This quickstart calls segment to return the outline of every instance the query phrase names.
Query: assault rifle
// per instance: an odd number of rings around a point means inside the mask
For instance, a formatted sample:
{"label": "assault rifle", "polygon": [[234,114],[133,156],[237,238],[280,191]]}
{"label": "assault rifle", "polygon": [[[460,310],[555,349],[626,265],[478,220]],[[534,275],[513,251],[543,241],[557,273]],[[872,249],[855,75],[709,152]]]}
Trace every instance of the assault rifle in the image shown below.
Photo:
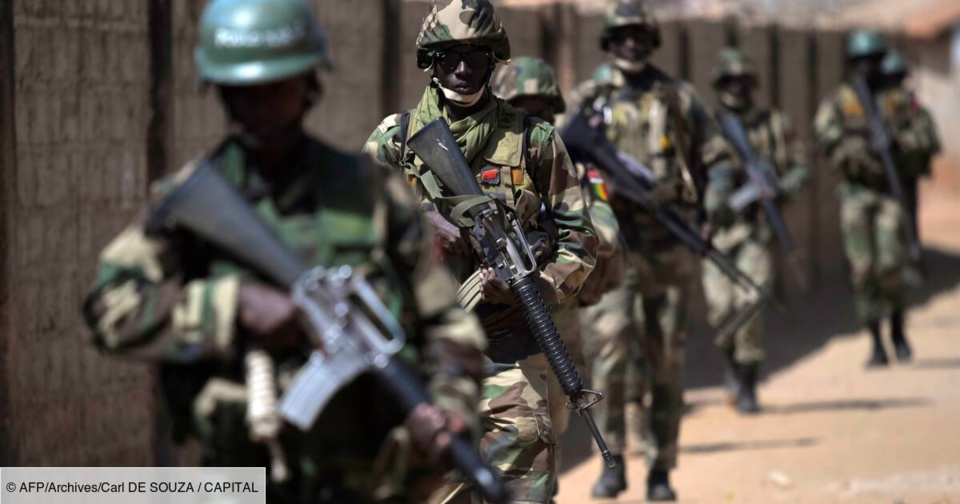
{"label": "assault rifle", "polygon": [[749,178],[749,183],[741,189],[735,192],[728,202],[730,207],[737,213],[743,212],[745,208],[757,202],[764,212],[766,219],[778,241],[780,248],[787,258],[791,269],[799,285],[805,289],[808,283],[793,239],[778,208],[777,200],[781,192],[777,173],[768,161],[757,156],[749,141],[739,118],[732,113],[720,113],[719,118],[720,125],[725,136],[733,146],[744,164]]}
{"label": "assault rifle", "polygon": [[436,119],[409,138],[407,145],[423,162],[443,185],[454,195],[451,200],[456,202],[450,217],[455,224],[468,230],[478,245],[475,252],[482,267],[492,268],[498,278],[506,282],[514,294],[529,327],[569,400],[568,406],[584,418],[608,466],[614,468],[616,464],[593,419],[589,408],[603,398],[601,393],[585,389],[535,283],[537,276],[537,262],[516,216],[492,197],[483,193],[444,119]]}
{"label": "assault rifle", "polygon": [[681,243],[694,253],[712,262],[727,276],[754,294],[754,300],[719,330],[718,339],[727,339],[754,316],[765,304],[771,304],[779,310],[781,306],[775,302],[770,294],[756,284],[708,241],[703,239],[700,234],[681,214],[675,207],[658,203],[653,198],[656,182],[653,173],[638,161],[619,151],[598,128],[591,126],[589,118],[580,112],[571,117],[560,136],[572,158],[579,161],[591,162],[610,177],[616,193],[638,205],[672,233]]}
{"label": "assault rifle", "polygon": [[[325,406],[336,393],[363,373],[372,373],[404,414],[431,400],[420,377],[395,356],[405,345],[405,333],[365,278],[347,266],[328,268],[308,268],[276,236],[240,195],[220,177],[209,160],[165,200],[152,214],[151,221],[178,226],[211,243],[253,269],[278,287],[290,290],[292,298],[304,314],[307,332],[317,350],[312,352],[307,363],[299,372],[281,400],[280,414],[292,424],[303,430],[310,429]],[[484,499],[499,504],[509,502],[506,489],[498,473],[483,461],[478,451],[466,438],[453,436],[449,452],[450,463],[470,479]]]}
{"label": "assault rifle", "polygon": [[[869,122],[871,144],[875,153],[879,156],[884,169],[890,193],[902,206],[906,212],[910,209],[894,162],[891,150],[892,142],[889,134],[883,122],[883,118],[876,105],[874,96],[862,75],[854,74],[852,81],[853,88]],[[914,261],[919,261],[922,253],[916,230],[917,229],[909,222],[911,241],[909,245],[910,258]]]}

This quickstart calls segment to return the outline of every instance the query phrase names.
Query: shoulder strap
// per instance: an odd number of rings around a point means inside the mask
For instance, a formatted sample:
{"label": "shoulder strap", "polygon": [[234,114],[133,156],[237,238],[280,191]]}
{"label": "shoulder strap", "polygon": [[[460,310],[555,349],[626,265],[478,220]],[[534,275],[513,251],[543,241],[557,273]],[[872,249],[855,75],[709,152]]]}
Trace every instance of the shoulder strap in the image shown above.
{"label": "shoulder strap", "polygon": [[405,161],[407,153],[407,140],[409,132],[409,127],[410,111],[406,110],[399,114],[398,123],[400,130],[400,160]]}
{"label": "shoulder strap", "polygon": [[524,114],[523,119],[522,154],[524,165],[524,169],[533,179],[532,170],[532,161],[530,157],[529,150],[532,121],[532,117],[530,115]]}

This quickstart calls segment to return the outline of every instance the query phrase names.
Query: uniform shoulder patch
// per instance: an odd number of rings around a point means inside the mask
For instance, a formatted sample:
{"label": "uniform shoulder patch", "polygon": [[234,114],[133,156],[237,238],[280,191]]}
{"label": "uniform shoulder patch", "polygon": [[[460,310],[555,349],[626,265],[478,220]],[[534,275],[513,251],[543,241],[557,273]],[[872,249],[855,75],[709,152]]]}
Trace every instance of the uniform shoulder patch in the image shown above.
{"label": "uniform shoulder patch", "polygon": [[379,124],[377,128],[381,134],[385,134],[390,129],[399,126],[399,120],[400,114],[394,114],[387,117]]}

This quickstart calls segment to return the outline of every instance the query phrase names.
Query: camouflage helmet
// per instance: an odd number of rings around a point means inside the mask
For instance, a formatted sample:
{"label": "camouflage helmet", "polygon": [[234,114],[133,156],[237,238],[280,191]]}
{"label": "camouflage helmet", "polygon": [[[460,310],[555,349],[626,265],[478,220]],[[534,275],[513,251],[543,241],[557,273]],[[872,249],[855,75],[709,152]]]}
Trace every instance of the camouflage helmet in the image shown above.
{"label": "camouflage helmet", "polygon": [[739,50],[734,48],[727,48],[722,51],[718,57],[717,63],[714,72],[712,82],[713,86],[717,87],[723,78],[738,77],[746,78],[756,82],[757,78],[757,71],[752,59]]}
{"label": "camouflage helmet", "polygon": [[200,41],[194,53],[195,63],[202,80],[216,84],[239,85],[250,85],[280,80],[305,73],[327,61],[327,41],[325,33],[319,26],[310,8],[304,0],[212,0],[205,10],[200,23]]}
{"label": "camouflage helmet", "polygon": [[513,60],[510,65],[501,66],[494,74],[491,80],[491,88],[496,95],[505,100],[509,101],[521,97],[540,97],[550,100],[556,113],[563,113],[566,107],[559,88],[555,72],[551,66],[539,58],[527,57],[520,57]]}
{"label": "camouflage helmet", "polygon": [[875,31],[865,30],[857,30],[849,35],[847,42],[847,58],[850,59],[884,54],[888,49],[886,42],[881,34]]}
{"label": "camouflage helmet", "polygon": [[618,28],[629,26],[639,26],[649,29],[651,48],[658,48],[661,43],[661,38],[659,26],[651,8],[646,4],[645,0],[614,0],[607,12],[604,27],[604,33],[601,39],[601,46],[604,51],[610,51],[612,31]]}
{"label": "camouflage helmet", "polygon": [[882,74],[886,76],[895,77],[906,76],[909,72],[909,70],[905,60],[899,52],[891,50],[886,54],[882,63],[881,70]]}
{"label": "camouflage helmet", "polygon": [[431,63],[430,52],[461,44],[469,44],[481,46],[489,49],[497,60],[506,61],[510,59],[510,43],[505,30],[490,0],[434,0],[430,11],[424,19],[417,39],[418,55],[418,67],[428,69]]}

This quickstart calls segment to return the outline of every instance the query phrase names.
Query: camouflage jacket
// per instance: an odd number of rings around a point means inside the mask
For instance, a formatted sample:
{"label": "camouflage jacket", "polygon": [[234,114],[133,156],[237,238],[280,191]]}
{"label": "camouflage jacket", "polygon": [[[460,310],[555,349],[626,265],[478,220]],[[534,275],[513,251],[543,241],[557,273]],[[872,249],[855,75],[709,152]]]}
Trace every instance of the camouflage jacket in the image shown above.
{"label": "camouflage jacket", "polygon": [[596,266],[587,279],[577,297],[581,306],[588,306],[597,303],[603,295],[621,284],[625,267],[625,260],[620,239],[620,228],[609,202],[609,193],[601,172],[591,165],[576,163],[575,165],[592,221],[596,230],[599,241]]}
{"label": "camouflage jacket", "polygon": [[[885,171],[878,154],[873,152],[870,141],[869,121],[852,87],[843,83],[836,93],[821,103],[815,121],[815,131],[818,147],[824,151],[832,167],[840,171],[850,189],[855,191],[866,190],[888,193]],[[898,172],[902,178],[915,177],[925,169],[913,165],[928,165],[930,157],[939,150],[939,142],[934,134],[929,116],[912,109],[915,101],[906,99],[901,95],[878,92],[876,96],[878,108],[884,116],[885,123],[893,141],[893,151]]]}
{"label": "camouflage jacket", "polygon": [[[415,199],[398,176],[367,158],[338,152],[309,138],[285,182],[271,184],[248,167],[242,149],[231,143],[215,161],[215,168],[244,195],[267,224],[308,263],[327,266],[349,264],[363,271],[408,332],[407,347],[400,354],[426,376],[436,404],[455,411],[477,427],[476,411],[482,368],[483,335],[476,319],[454,304],[455,290],[442,266],[430,260],[431,232],[417,211]],[[183,413],[204,444],[205,455],[219,464],[243,465],[257,462],[243,456],[241,447],[248,442],[244,420],[243,356],[248,341],[237,321],[240,283],[258,281],[255,274],[213,247],[182,231],[147,228],[146,216],[130,225],[103,250],[95,282],[85,305],[85,315],[96,345],[109,353],[163,363],[164,375],[171,378],[166,395],[175,414]],[[327,470],[362,476],[345,484],[367,498],[373,490],[369,471],[389,432],[404,419],[389,401],[378,400],[384,392],[370,379],[358,379],[339,392],[322,412],[313,429],[305,434],[288,427],[284,432],[290,460],[298,460],[318,478],[328,478]],[[280,389],[284,388],[307,359],[304,351],[274,356]],[[154,204],[185,180],[199,163],[195,162],[169,177],[152,184]]]}
{"label": "camouflage jacket", "polygon": [[[798,192],[806,183],[809,177],[809,172],[803,144],[796,139],[786,116],[777,110],[770,110],[753,107],[738,111],[720,106],[717,114],[732,113],[739,117],[755,154],[762,159],[769,161],[777,173],[781,191],[788,195]],[[746,208],[742,215],[735,216],[728,222],[723,223],[714,237],[714,244],[721,250],[726,250],[740,243],[745,239],[751,237],[766,243],[771,237],[771,233],[762,219],[758,219],[761,213],[756,205]],[[745,168],[741,162],[737,162],[731,176],[712,184],[706,199],[707,210],[712,211],[738,189],[750,180]]]}
{"label": "camouflage jacket", "polygon": [[[580,108],[589,108],[604,115],[607,136],[618,149],[651,168],[658,182],[661,201],[675,203],[691,211],[702,208],[704,194],[708,185],[721,178],[711,174],[719,168],[718,174],[729,174],[730,151],[713,117],[690,85],[667,75],[656,67],[648,66],[639,79],[639,87],[630,86],[621,71],[614,69],[609,80],[601,82],[589,81],[580,85],[574,94]],[[677,242],[670,233],[641,208],[616,195],[616,188],[612,187],[611,205],[617,216],[623,236],[631,249],[650,252],[674,246]]]}
{"label": "camouflage jacket", "polygon": [[[452,124],[451,128],[483,191],[497,194],[517,215],[532,245],[545,236],[551,245],[540,260],[542,290],[546,301],[553,306],[576,294],[594,266],[598,242],[575,170],[561,141],[550,124],[527,116],[499,98],[491,97],[488,105],[468,118]],[[408,112],[387,117],[370,136],[364,150],[383,162],[402,171],[410,184],[420,195],[422,207],[429,208],[438,189],[425,186],[425,175],[430,171],[404,144],[406,138],[437,117],[447,117],[440,107],[439,91],[428,86],[418,107]],[[480,303],[477,310],[489,335],[494,338],[500,326],[512,332],[523,327],[518,310],[509,310]],[[473,257],[447,257],[446,260],[461,284],[476,273],[478,265]],[[509,321],[491,326],[491,320]],[[401,122],[407,122],[407,131],[402,131]]]}
{"label": "camouflage jacket", "polygon": [[898,148],[894,153],[898,169],[904,179],[914,179],[930,175],[932,158],[940,152],[942,148],[935,124],[929,111],[921,105],[912,91],[903,87],[896,87],[884,91],[879,98],[891,129],[902,132],[897,136]]}

